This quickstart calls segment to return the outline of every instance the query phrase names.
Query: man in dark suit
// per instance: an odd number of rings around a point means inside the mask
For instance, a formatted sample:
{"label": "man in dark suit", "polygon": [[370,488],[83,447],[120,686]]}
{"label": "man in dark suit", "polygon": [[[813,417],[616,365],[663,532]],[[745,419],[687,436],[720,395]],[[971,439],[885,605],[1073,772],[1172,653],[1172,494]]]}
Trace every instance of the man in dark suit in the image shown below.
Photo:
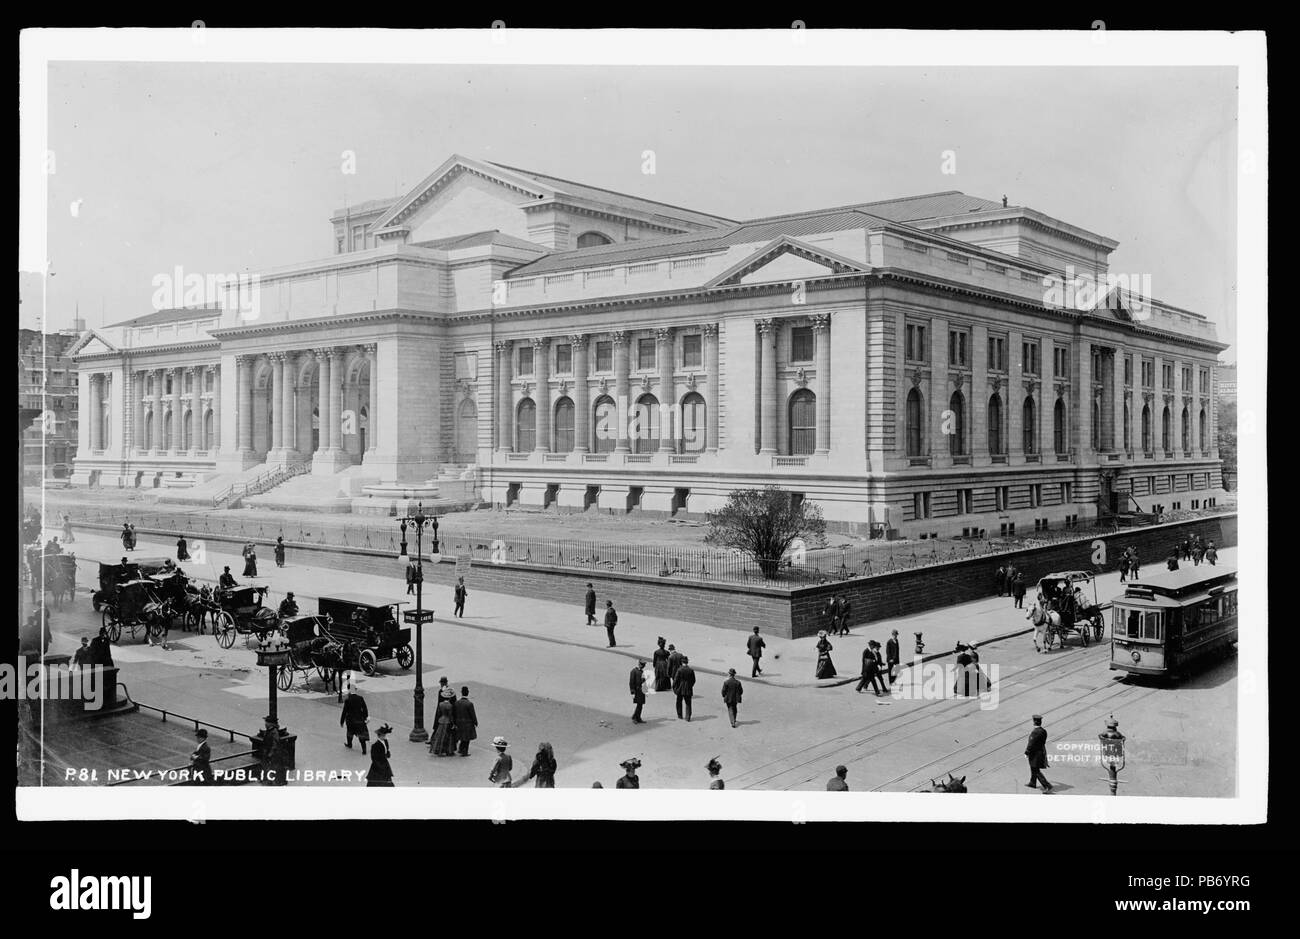
{"label": "man in dark suit", "polygon": [[869,645],[862,653],[862,668],[860,682],[855,690],[860,694],[870,683],[876,696],[880,696],[884,691],[880,684],[879,677],[879,662],[872,647]]}
{"label": "man in dark suit", "polygon": [[190,781],[192,785],[207,785],[213,782],[210,763],[211,757],[211,749],[207,741],[208,733],[206,729],[200,728],[196,732],[197,745],[191,756],[189,769],[190,775]]}
{"label": "man in dark suit", "polygon": [[738,706],[741,702],[743,693],[743,687],[741,683],[736,677],[736,671],[733,667],[729,672],[729,678],[722,684],[721,694],[724,701],[732,728],[737,727]]}
{"label": "man in dark suit", "polygon": [[585,597],[585,612],[587,619],[587,625],[592,626],[596,625],[596,593],[592,584],[588,582]]}
{"label": "man in dark suit", "polygon": [[469,690],[467,686],[462,686],[460,697],[453,702],[453,718],[458,744],[458,755],[468,757],[469,743],[476,738],[477,717],[474,704],[469,700]]}
{"label": "man in dark suit", "polygon": [[646,699],[644,689],[644,669],[647,663],[640,659],[630,672],[629,679],[629,690],[635,706],[632,718],[633,723],[644,723],[642,716],[642,709]]}
{"label": "man in dark suit", "polygon": [[356,736],[360,740],[362,754],[367,753],[367,743],[369,736],[366,724],[368,717],[368,707],[360,694],[354,691],[350,691],[344,703],[340,716],[340,725],[345,727],[346,735],[345,746],[351,749],[353,737]]}
{"label": "man in dark suit", "polygon": [[231,573],[229,566],[226,566],[219,578],[219,587],[227,589],[237,586],[237,582]]}
{"label": "man in dark suit", "polygon": [[765,643],[759,634],[760,628],[756,625],[753,629],[753,634],[747,640],[747,645],[748,653],[752,660],[753,666],[751,677],[756,677],[762,673],[759,663]]}
{"label": "man in dark suit", "polygon": [[463,577],[459,577],[456,585],[454,589],[454,614],[458,617],[463,617],[465,601],[468,592]]}
{"label": "man in dark suit", "polygon": [[376,730],[377,738],[371,750],[371,766],[367,774],[367,787],[394,787],[393,776],[390,760],[391,750],[387,739],[392,730],[391,726],[384,724]]}
{"label": "man in dark suit", "polygon": [[683,656],[679,667],[673,680],[673,687],[676,697],[676,711],[678,718],[683,718],[683,704],[684,706],[685,721],[691,722],[692,717],[692,703],[693,689],[695,682],[695,673],[689,665],[689,657]]}
{"label": "man in dark suit", "polygon": [[1052,792],[1052,786],[1042,773],[1042,769],[1048,765],[1045,745],[1047,740],[1047,733],[1042,727],[1042,717],[1036,714],[1032,715],[1033,727],[1030,733],[1025,753],[1027,757],[1032,779],[1025,785],[1031,788],[1037,788],[1040,780],[1045,794]]}
{"label": "man in dark suit", "polygon": [[110,667],[114,665],[111,652],[111,643],[108,637],[106,628],[101,626],[98,635],[91,640],[90,644],[92,664]]}
{"label": "man in dark suit", "polygon": [[609,647],[613,648],[616,644],[614,631],[618,621],[618,617],[611,600],[607,600],[604,618],[604,623],[607,633]]}
{"label": "man in dark suit", "polygon": [[847,769],[843,764],[836,767],[836,775],[829,780],[826,786],[826,791],[850,791],[846,781]]}
{"label": "man in dark suit", "polygon": [[845,636],[849,635],[850,617],[851,605],[849,600],[841,596],[839,599],[839,613],[840,635]]}
{"label": "man in dark suit", "polygon": [[887,681],[890,687],[895,679],[897,670],[900,664],[900,646],[897,629],[892,629],[890,638],[886,642]]}
{"label": "man in dark suit", "polygon": [[682,653],[676,650],[674,644],[670,643],[668,645],[669,656],[667,661],[668,675],[670,682],[674,680],[677,672],[681,665],[685,657]]}

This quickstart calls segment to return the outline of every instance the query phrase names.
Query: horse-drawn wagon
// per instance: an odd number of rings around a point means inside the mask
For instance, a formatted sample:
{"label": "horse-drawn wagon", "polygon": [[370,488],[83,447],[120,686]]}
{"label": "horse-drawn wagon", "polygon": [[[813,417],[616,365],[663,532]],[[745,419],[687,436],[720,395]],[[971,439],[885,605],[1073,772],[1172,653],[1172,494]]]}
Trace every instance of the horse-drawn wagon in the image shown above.
{"label": "horse-drawn wagon", "polygon": [[288,663],[280,668],[276,683],[280,690],[286,691],[292,688],[294,673],[302,673],[306,682],[314,669],[323,682],[333,687],[337,676],[348,667],[349,660],[355,660],[356,653],[329,633],[326,616],[306,615],[284,621],[283,632],[289,644]]}
{"label": "horse-drawn wagon", "polygon": [[100,563],[98,575],[99,589],[92,594],[92,604],[95,611],[99,613],[104,605],[113,602],[117,588],[120,584],[167,571],[172,563],[170,558],[158,557],[138,558],[132,562],[114,564]]}
{"label": "horse-drawn wagon", "polygon": [[128,630],[133,639],[138,631],[143,631],[151,641],[160,638],[166,631],[170,616],[169,605],[160,598],[157,584],[149,578],[139,578],[118,584],[111,599],[104,601],[102,605],[102,621],[111,642],[120,641],[123,630]]}
{"label": "horse-drawn wagon", "polygon": [[[1084,646],[1088,646],[1090,629],[1094,641],[1102,641],[1105,625],[1104,616],[1097,598],[1094,574],[1087,571],[1068,571],[1048,574],[1040,579],[1036,601],[1025,616],[1034,624],[1034,644],[1039,651],[1050,650],[1055,643],[1063,647],[1067,636],[1073,633],[1079,636]],[[1090,584],[1092,588],[1090,599],[1084,588]],[[1044,638],[1040,647],[1040,634]]]}
{"label": "horse-drawn wagon", "polygon": [[325,620],[324,629],[329,637],[355,652],[343,666],[348,669],[359,668],[367,675],[374,675],[380,662],[395,658],[402,669],[408,669],[414,662],[414,653],[410,644],[411,634],[409,627],[400,627],[398,613],[405,602],[358,594],[340,594],[318,599],[318,612]]}
{"label": "horse-drawn wagon", "polygon": [[243,585],[230,588],[219,588],[214,594],[214,601],[220,608],[214,615],[214,633],[221,648],[228,649],[234,645],[236,635],[254,635],[259,642],[263,642],[271,633],[280,630],[281,619],[275,610],[264,604],[263,600],[268,588],[262,585]]}

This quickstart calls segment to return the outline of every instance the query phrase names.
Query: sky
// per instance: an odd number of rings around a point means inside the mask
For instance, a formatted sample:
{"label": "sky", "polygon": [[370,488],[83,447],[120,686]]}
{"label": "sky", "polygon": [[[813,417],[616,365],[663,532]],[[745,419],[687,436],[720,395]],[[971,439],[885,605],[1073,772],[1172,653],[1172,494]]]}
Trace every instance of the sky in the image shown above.
{"label": "sky", "polygon": [[[1154,297],[1214,319],[1225,343],[1235,337],[1236,201],[1236,75],[1232,68],[780,68],[293,65],[55,62],[49,70],[49,206],[47,327],[67,328],[78,310],[92,328],[150,312],[156,274],[174,271],[238,274],[331,255],[331,214],[346,204],[403,194],[455,152],[738,219],[953,189],[1029,207],[1121,242],[1111,257],[1111,272],[1150,276]],[[41,304],[39,276],[22,277],[22,324],[33,327]],[[654,153],[654,174],[643,173],[646,150]]]}

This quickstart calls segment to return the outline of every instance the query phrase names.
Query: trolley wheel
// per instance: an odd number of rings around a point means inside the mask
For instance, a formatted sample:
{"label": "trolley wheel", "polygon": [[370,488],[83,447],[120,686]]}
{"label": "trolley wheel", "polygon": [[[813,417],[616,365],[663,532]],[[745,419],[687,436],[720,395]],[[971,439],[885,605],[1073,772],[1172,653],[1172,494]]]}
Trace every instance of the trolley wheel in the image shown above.
{"label": "trolley wheel", "polygon": [[282,666],[279,670],[276,683],[279,690],[284,691],[288,691],[291,687],[293,683],[293,669],[287,666]]}
{"label": "trolley wheel", "polygon": [[407,644],[397,650],[396,654],[397,662],[402,669],[410,668],[414,662],[414,653],[411,646]]}
{"label": "trolley wheel", "polygon": [[370,649],[363,649],[359,655],[359,665],[367,676],[372,676],[376,674],[377,670],[377,658],[375,652]]}
{"label": "trolley wheel", "polygon": [[232,616],[228,613],[222,612],[214,623],[214,630],[219,646],[223,649],[229,649],[233,647],[236,636],[235,624]]}

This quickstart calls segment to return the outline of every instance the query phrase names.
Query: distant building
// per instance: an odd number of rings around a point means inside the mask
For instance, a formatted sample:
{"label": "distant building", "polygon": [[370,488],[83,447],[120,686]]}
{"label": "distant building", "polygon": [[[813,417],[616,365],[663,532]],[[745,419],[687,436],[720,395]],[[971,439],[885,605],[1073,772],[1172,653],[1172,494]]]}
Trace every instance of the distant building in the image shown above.
{"label": "distant building", "polygon": [[19,409],[39,412],[38,418],[22,432],[24,473],[28,479],[39,478],[57,466],[64,476],[70,474],[71,464],[77,453],[79,401],[77,367],[68,353],[79,339],[80,330],[76,328],[54,333],[43,333],[28,329],[19,329]]}
{"label": "distant building", "polygon": [[1215,393],[1217,401],[1221,404],[1235,403],[1237,396],[1237,365],[1233,364],[1222,364],[1218,366],[1215,373],[1217,382]]}

